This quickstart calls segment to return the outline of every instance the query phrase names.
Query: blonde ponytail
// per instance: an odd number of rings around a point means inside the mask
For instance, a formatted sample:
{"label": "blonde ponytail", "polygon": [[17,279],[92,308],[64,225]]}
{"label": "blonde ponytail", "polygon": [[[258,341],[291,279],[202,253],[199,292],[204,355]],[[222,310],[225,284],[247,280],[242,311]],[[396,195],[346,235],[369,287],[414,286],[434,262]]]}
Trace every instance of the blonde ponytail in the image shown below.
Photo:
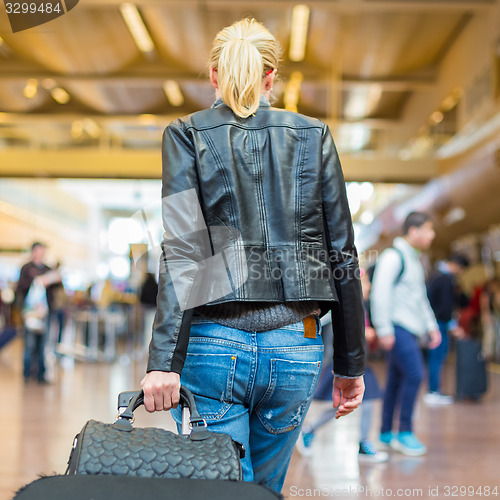
{"label": "blonde ponytail", "polygon": [[244,19],[224,29],[216,36],[210,56],[210,66],[217,70],[218,84],[223,102],[230,107],[239,118],[246,118],[256,112],[259,105],[262,81],[265,71],[273,70],[277,68],[280,56],[279,44],[274,37],[264,26],[253,19]]}

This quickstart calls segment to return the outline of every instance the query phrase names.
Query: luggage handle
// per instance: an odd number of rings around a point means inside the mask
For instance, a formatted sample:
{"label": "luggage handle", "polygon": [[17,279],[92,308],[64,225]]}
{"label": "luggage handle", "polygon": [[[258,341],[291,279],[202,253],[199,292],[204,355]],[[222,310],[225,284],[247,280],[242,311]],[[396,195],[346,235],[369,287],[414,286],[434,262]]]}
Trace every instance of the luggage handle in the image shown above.
{"label": "luggage handle", "polygon": [[[117,422],[120,420],[127,420],[132,422],[134,418],[133,412],[144,403],[144,393],[141,389],[140,391],[129,391],[120,393],[118,397],[118,407],[120,408],[126,406],[126,409],[118,415]],[[206,421],[199,415],[193,393],[184,386],[180,386],[180,403],[182,408],[188,408],[190,412],[189,424],[194,430],[198,427],[207,427]]]}

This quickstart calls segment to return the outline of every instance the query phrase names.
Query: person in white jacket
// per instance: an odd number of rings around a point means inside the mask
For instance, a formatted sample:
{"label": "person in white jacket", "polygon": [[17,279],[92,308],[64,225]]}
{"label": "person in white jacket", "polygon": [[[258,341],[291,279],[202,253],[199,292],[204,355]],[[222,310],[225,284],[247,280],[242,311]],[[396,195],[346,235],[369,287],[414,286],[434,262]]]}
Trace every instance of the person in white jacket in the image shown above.
{"label": "person in white jacket", "polygon": [[[419,388],[425,372],[423,358],[420,345],[426,343],[429,348],[435,348],[441,343],[441,337],[435,317],[427,297],[424,272],[420,257],[421,252],[429,248],[435,236],[432,221],[427,214],[420,212],[412,212],[407,217],[403,226],[403,236],[395,239],[392,247],[385,250],[380,256],[375,269],[371,297],[371,317],[381,346],[388,351],[388,374],[383,406],[380,442],[409,456],[424,455],[428,449],[418,440],[413,431],[413,412]],[[393,418],[397,406],[399,406],[399,428],[397,433],[393,432]]]}

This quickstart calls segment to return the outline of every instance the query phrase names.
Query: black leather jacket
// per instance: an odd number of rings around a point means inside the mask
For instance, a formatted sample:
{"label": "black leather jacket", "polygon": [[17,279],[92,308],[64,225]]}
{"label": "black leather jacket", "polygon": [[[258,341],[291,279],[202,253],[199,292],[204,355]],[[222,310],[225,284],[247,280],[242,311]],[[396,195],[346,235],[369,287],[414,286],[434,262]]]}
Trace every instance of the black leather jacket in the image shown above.
{"label": "black leather jacket", "polygon": [[255,115],[241,120],[219,99],[212,107],[172,122],[164,131],[162,147],[163,175],[163,221],[166,231],[162,246],[157,307],[147,371],[157,370],[181,373],[186,354],[193,308],[206,302],[250,301],[273,302],[317,300],[323,312],[332,311],[334,338],[334,369],[336,374],[351,377],[363,375],[364,369],[364,314],[352,225],[339,158],[329,129],[323,122],[295,113],[273,108],[262,96],[260,106]]}

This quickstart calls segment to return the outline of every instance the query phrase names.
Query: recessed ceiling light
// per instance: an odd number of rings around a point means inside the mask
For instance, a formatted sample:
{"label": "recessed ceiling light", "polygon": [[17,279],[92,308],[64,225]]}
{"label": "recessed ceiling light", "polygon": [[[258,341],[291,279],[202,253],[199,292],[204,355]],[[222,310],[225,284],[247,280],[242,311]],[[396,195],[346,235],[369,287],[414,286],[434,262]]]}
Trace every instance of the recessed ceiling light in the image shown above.
{"label": "recessed ceiling light", "polygon": [[137,7],[131,3],[122,3],[119,8],[123,18],[128,27],[131,34],[137,46],[141,52],[148,53],[152,52],[155,47]]}
{"label": "recessed ceiling light", "polygon": [[289,59],[295,62],[302,61],[305,56],[309,23],[310,9],[307,5],[297,5],[293,7],[292,13],[290,39]]}

